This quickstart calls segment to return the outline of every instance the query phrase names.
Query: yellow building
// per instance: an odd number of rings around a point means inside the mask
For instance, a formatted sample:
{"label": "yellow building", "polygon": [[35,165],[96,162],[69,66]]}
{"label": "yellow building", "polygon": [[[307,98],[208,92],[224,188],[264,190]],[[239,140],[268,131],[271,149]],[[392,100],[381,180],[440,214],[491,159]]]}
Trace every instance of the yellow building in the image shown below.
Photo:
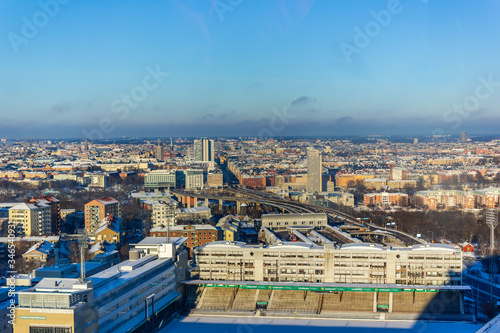
{"label": "yellow building", "polygon": [[14,206],[9,209],[9,220],[16,225],[16,233],[20,236],[38,236],[51,235],[51,223],[52,223],[50,206],[45,204],[31,203],[21,203]]}
{"label": "yellow building", "polygon": [[207,185],[210,187],[223,187],[223,174],[221,173],[209,173],[207,176]]}
{"label": "yellow building", "polygon": [[241,220],[238,216],[229,215],[220,219],[216,226],[220,230],[222,234],[222,239],[228,241],[235,241],[240,240],[241,229],[240,224],[241,224]]}
{"label": "yellow building", "polygon": [[96,332],[99,330],[98,325],[98,308],[93,308],[91,304],[93,296],[92,289],[92,282],[80,284],[77,279],[67,279],[45,278],[32,289],[19,295],[19,307],[16,307],[15,318],[14,333],[43,333],[47,332],[74,333],[80,332],[85,333]]}
{"label": "yellow building", "polygon": [[370,179],[366,179],[363,181],[366,188],[369,189],[379,190],[383,187],[387,185],[387,183],[386,179],[378,178],[368,178]]}
{"label": "yellow building", "polygon": [[48,259],[52,256],[54,249],[54,244],[50,242],[44,241],[35,244],[26,251],[22,256],[26,264],[34,263],[38,267],[47,264]]}
{"label": "yellow building", "polygon": [[101,242],[106,241],[110,243],[120,243],[120,237],[121,219],[120,219],[113,215],[110,215],[102,220],[101,223],[96,231],[95,236],[95,242]]}
{"label": "yellow building", "polygon": [[341,187],[343,188],[353,185],[351,184],[356,184],[357,180],[362,182],[366,179],[370,179],[375,178],[375,175],[359,174],[337,174],[335,177],[335,183],[337,187]]}

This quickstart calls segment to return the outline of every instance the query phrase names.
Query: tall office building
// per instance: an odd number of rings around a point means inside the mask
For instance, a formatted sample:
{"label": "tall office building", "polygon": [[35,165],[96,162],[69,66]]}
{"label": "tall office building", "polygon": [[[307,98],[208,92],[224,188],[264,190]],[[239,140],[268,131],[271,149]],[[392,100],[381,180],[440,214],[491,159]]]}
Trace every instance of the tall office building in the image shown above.
{"label": "tall office building", "polygon": [[466,143],[468,138],[467,136],[467,132],[460,132],[460,142],[462,143]]}
{"label": "tall office building", "polygon": [[205,138],[202,138],[198,140],[194,140],[194,160],[197,161],[206,161],[213,162],[214,160],[214,140],[209,139]]}
{"label": "tall office building", "polygon": [[155,157],[157,160],[162,161],[164,160],[164,148],[161,139],[158,139],[157,144],[154,149]]}
{"label": "tall office building", "polygon": [[307,170],[308,176],[307,191],[312,193],[317,192],[322,192],[322,159],[321,155],[319,151],[311,148],[307,149]]}

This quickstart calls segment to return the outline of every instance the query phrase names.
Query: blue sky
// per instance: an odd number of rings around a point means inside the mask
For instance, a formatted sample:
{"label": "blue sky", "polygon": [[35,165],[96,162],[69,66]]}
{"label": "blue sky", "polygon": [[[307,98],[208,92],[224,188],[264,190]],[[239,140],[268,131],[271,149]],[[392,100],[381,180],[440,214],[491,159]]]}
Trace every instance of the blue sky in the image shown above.
{"label": "blue sky", "polygon": [[[498,37],[500,33],[500,1],[381,1],[283,0],[99,1],[53,0],[27,1],[3,0],[0,4],[0,136],[10,138],[157,136],[248,136],[410,134],[498,133],[500,122],[500,45]],[[163,72],[157,80],[149,76],[152,71]],[[373,13],[384,21],[377,22]]]}

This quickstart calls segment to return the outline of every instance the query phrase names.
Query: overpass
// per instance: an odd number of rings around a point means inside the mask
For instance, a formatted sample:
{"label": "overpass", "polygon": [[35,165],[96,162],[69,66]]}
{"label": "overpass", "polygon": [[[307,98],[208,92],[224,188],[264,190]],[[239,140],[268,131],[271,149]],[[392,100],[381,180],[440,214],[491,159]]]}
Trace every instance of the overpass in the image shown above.
{"label": "overpass", "polygon": [[188,208],[191,208],[191,199],[193,199],[193,206],[198,207],[198,200],[204,201],[205,206],[208,206],[210,200],[214,201],[218,201],[219,206],[222,206],[226,202],[234,202],[237,208],[237,214],[240,214],[242,205],[244,204],[253,203],[258,205],[266,205],[278,208],[283,212],[296,213],[311,212],[310,209],[302,207],[295,203],[282,202],[281,200],[266,198],[262,198],[238,196],[219,196],[208,193],[195,193],[175,190],[170,192],[177,197],[179,201]]}
{"label": "overpass", "polygon": [[[282,199],[271,199],[272,195],[258,191],[251,190],[245,189],[231,189],[232,192],[239,193],[255,198],[266,198],[275,202],[279,202],[286,203],[295,207],[299,208],[308,209],[313,212],[323,212],[333,214],[329,216],[332,218],[335,216],[339,217],[344,218],[345,222],[349,223],[362,228],[368,228],[371,230],[377,230],[385,232],[386,228],[384,227],[376,226],[372,224],[368,225],[363,224],[356,220],[354,217],[347,214],[339,211],[332,208],[322,207],[310,204],[302,204]],[[391,233],[402,241],[408,244],[426,244],[426,242],[421,239],[399,230],[391,230]]]}
{"label": "overpass", "polygon": [[[310,204],[305,204],[279,198],[269,194],[246,189],[239,189],[229,188],[228,190],[236,194],[235,196],[218,196],[207,193],[193,193],[177,190],[171,191],[179,200],[183,204],[190,209],[191,205],[191,199],[192,197],[195,208],[198,204],[198,199],[204,200],[207,207],[209,200],[217,200],[220,207],[225,202],[235,202],[237,209],[237,214],[240,214],[242,204],[253,203],[260,205],[266,205],[278,208],[284,213],[301,213],[324,212],[332,218],[335,216],[343,218],[345,222],[361,228],[369,229],[369,231],[380,231],[385,232],[387,231],[385,227],[376,226],[372,224],[366,225],[359,222],[354,217],[339,211],[332,208],[322,207]],[[391,234],[407,244],[427,244],[423,240],[406,233],[399,230],[391,230]]]}

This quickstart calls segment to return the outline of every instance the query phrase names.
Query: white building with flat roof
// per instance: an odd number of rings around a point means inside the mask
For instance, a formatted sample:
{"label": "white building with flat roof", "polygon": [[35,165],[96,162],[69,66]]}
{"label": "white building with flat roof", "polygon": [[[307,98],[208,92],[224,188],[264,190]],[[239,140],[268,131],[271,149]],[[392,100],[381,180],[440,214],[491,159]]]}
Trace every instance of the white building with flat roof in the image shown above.
{"label": "white building with flat roof", "polygon": [[263,214],[261,219],[262,221],[262,226],[263,226],[271,230],[276,230],[285,229],[289,227],[305,226],[317,228],[321,228],[325,227],[328,223],[327,215],[324,213],[300,213],[298,214]]}
{"label": "white building with flat roof", "polygon": [[72,332],[125,332],[134,330],[144,324],[148,316],[158,312],[181,298],[181,287],[179,283],[186,278],[187,252],[183,245],[187,238],[172,238],[169,244],[164,237],[148,238],[134,245],[130,253],[131,259],[111,267],[89,277],[83,282],[73,278],[44,278],[35,286],[19,293],[19,304],[15,312],[14,333],[23,332]]}
{"label": "white building with flat roof", "polygon": [[331,244],[320,246],[298,242],[285,242],[267,246],[253,246],[240,242],[217,241],[207,244],[194,250],[197,265],[199,269],[199,279],[204,280],[302,282],[341,283],[368,283],[414,285],[460,285],[462,281],[462,252],[460,248],[443,244],[426,244],[403,248],[386,247],[378,244],[362,243],[346,244],[337,249]]}

